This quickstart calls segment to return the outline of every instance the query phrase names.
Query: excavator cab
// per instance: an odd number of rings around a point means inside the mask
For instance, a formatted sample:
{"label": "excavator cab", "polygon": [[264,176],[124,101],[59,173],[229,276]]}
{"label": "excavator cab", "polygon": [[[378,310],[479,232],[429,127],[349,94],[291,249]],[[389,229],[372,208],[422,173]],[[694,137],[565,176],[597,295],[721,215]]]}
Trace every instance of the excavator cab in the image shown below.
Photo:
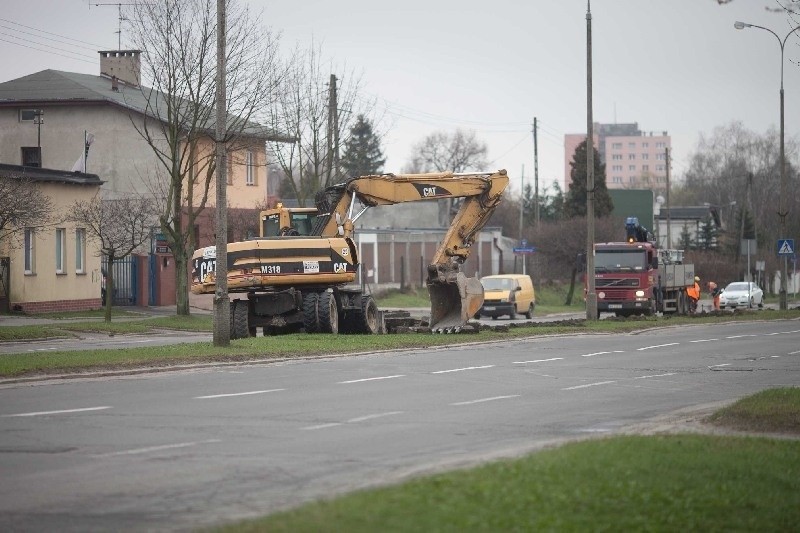
{"label": "excavator cab", "polygon": [[261,237],[294,236],[302,236],[313,235],[312,230],[319,211],[315,208],[285,207],[279,203],[276,208],[265,210],[260,212],[261,226]]}

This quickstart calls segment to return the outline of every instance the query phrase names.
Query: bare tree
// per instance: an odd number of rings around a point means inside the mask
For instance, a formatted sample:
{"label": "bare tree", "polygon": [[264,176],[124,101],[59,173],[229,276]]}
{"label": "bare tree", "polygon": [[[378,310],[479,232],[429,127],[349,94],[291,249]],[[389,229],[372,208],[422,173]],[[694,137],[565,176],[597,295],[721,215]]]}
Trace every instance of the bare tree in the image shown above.
{"label": "bare tree", "polygon": [[458,129],[452,134],[442,131],[436,132],[426,137],[413,147],[410,165],[414,172],[451,171],[455,172],[482,171],[486,169],[487,165],[486,158],[488,151],[487,145],[477,139],[475,132]]}
{"label": "bare tree", "polygon": [[365,99],[361,93],[361,77],[353,71],[348,71],[340,78],[329,73],[332,67],[323,57],[320,45],[313,45],[309,50],[297,50],[289,63],[288,72],[269,109],[270,118],[268,123],[273,130],[279,131],[293,139],[292,143],[270,142],[271,154],[285,176],[281,187],[293,194],[301,206],[312,200],[317,192],[344,179],[339,162],[339,150],[345,145],[352,134],[352,127],[358,115],[369,115],[374,107],[374,103]]}
{"label": "bare tree", "polygon": [[128,256],[140,247],[151,235],[151,230],[158,217],[158,209],[152,198],[138,197],[130,197],[111,199],[98,195],[88,201],[77,201],[69,208],[67,220],[85,225],[87,232],[87,238],[98,243],[100,247],[99,253],[107,258],[107,268],[105,286],[105,321],[110,323],[114,289],[114,263]]}
{"label": "bare tree", "polygon": [[[147,110],[143,121],[132,118],[134,126],[153,151],[157,161],[153,192],[162,198],[160,227],[175,258],[177,315],[190,314],[188,296],[188,263],[196,245],[194,238],[195,221],[207,204],[216,169],[214,150],[216,71],[216,2],[212,0],[155,0],[133,4],[128,16],[133,45],[142,50],[144,75],[153,88],[141,87]],[[258,122],[258,112],[272,100],[274,88],[280,75],[277,58],[277,40],[238,0],[228,0],[227,13],[226,77],[228,118],[225,141],[229,164],[237,151],[262,144],[270,134]]]}
{"label": "bare tree", "polygon": [[22,246],[25,229],[30,228],[34,229],[47,227],[54,221],[53,210],[53,203],[50,197],[44,194],[36,182],[22,176],[12,176],[0,178],[0,243],[8,251]]}

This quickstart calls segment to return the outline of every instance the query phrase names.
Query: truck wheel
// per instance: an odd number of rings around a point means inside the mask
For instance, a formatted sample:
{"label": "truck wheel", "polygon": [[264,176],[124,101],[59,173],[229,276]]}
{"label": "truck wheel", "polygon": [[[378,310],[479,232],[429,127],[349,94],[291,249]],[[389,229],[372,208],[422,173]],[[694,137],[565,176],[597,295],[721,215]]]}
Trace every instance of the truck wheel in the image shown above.
{"label": "truck wheel", "polygon": [[333,292],[319,293],[317,310],[319,321],[319,330],[324,333],[329,333],[338,334],[338,311],[336,297]]}
{"label": "truck wheel", "polygon": [[317,311],[319,294],[315,292],[308,292],[303,295],[303,325],[306,333],[315,333],[319,331],[319,320]]}
{"label": "truck wheel", "polygon": [[232,325],[231,332],[231,338],[235,339],[251,337],[251,330],[248,326],[248,305],[246,301],[236,300],[231,305],[231,321]]}
{"label": "truck wheel", "polygon": [[372,296],[366,295],[361,295],[361,309],[354,312],[351,326],[356,333],[373,334],[377,334],[379,329],[378,318],[378,311],[377,306]]}
{"label": "truck wheel", "polygon": [[525,317],[528,319],[532,319],[534,311],[534,302],[530,303],[529,307],[526,313],[525,312]]}

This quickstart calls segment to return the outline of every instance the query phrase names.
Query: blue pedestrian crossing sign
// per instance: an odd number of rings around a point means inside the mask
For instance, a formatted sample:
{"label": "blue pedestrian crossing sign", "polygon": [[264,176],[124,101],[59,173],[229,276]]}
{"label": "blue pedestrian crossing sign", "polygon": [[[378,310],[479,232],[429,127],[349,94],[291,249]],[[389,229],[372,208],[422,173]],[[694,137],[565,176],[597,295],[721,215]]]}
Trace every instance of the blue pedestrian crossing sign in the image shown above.
{"label": "blue pedestrian crossing sign", "polygon": [[778,249],[778,256],[793,256],[795,252],[794,243],[794,239],[780,239],[777,241]]}

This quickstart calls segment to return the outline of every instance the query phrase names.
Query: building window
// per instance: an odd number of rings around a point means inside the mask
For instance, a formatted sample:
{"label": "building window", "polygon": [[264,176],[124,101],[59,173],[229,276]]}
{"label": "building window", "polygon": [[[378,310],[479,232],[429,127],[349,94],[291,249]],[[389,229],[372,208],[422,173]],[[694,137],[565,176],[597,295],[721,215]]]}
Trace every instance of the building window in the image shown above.
{"label": "building window", "polygon": [[628,145],[629,149],[635,149],[636,147],[636,146],[635,142],[629,142]]}
{"label": "building window", "polygon": [[613,165],[612,167],[612,171],[619,172],[617,171],[622,171],[622,165]]}
{"label": "building window", "polygon": [[664,142],[657,142],[656,145],[656,149],[662,149],[666,148],[666,143]]}
{"label": "building window", "polygon": [[642,160],[649,160],[649,154],[645,153],[642,153],[641,156]]}
{"label": "building window", "polygon": [[21,147],[21,164],[24,166],[41,168],[41,147]]}
{"label": "building window", "polygon": [[642,171],[645,172],[649,171],[649,165],[645,164],[646,165],[642,165]]}
{"label": "building window", "polygon": [[629,171],[636,171],[636,165],[629,165]]}
{"label": "building window", "polygon": [[613,183],[622,183],[622,178],[619,176],[613,176],[612,179]]}
{"label": "building window", "polygon": [[622,149],[622,143],[613,143],[612,145],[612,149]]}
{"label": "building window", "polygon": [[22,122],[34,122],[34,121],[38,114],[38,110],[34,109],[20,109],[19,114],[19,121]]}
{"label": "building window", "polygon": [[656,171],[663,171],[665,170],[665,166],[663,165],[656,165]]}
{"label": "building window", "polygon": [[663,153],[658,153],[660,154],[656,154],[656,159],[659,160],[665,160],[665,154]]}
{"label": "building window", "polygon": [[55,243],[56,248],[55,253],[55,260],[56,274],[65,274],[66,250],[66,230],[63,228],[56,228]]}
{"label": "building window", "polygon": [[75,235],[76,248],[75,253],[75,270],[76,274],[85,274],[85,268],[86,236],[86,230],[83,228],[77,228]]}
{"label": "building window", "polygon": [[24,272],[27,276],[35,273],[35,230],[31,228],[26,228],[24,231]]}
{"label": "building window", "polygon": [[623,159],[622,154],[613,154],[612,156],[612,160],[621,160]]}
{"label": "building window", "polygon": [[629,182],[632,184],[636,182],[636,177],[632,176],[629,177]]}
{"label": "building window", "polygon": [[647,142],[643,142],[641,146],[643,147],[641,148],[647,148],[649,147],[649,143]]}
{"label": "building window", "polygon": [[636,159],[636,155],[632,153],[627,155],[629,160],[634,160]]}
{"label": "building window", "polygon": [[249,150],[246,153],[246,159],[245,163],[246,167],[246,185],[251,186],[256,185],[255,178],[255,168],[253,164],[253,152]]}

